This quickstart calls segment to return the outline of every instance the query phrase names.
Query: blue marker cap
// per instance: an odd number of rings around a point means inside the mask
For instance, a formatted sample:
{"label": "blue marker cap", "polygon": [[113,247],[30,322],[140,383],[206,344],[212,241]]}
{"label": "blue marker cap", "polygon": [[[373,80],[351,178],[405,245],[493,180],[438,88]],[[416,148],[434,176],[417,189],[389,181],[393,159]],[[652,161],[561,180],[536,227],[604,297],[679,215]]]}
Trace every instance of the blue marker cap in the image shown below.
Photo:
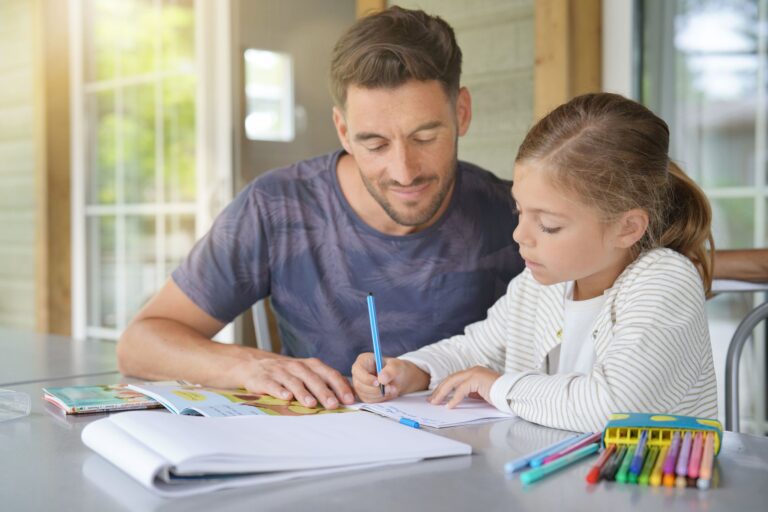
{"label": "blue marker cap", "polygon": [[403,417],[398,421],[402,424],[409,426],[413,428],[420,428],[420,424],[416,421],[408,418]]}

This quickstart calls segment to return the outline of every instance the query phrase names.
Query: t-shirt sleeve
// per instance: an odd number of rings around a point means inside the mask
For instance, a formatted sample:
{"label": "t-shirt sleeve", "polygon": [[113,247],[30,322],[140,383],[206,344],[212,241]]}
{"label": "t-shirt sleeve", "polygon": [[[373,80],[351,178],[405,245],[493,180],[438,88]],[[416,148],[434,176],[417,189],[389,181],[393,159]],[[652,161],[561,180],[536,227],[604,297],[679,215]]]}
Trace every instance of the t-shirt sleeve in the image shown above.
{"label": "t-shirt sleeve", "polygon": [[259,300],[267,296],[270,289],[269,242],[264,224],[265,218],[261,205],[263,193],[252,183],[243,190],[218,216],[210,229],[195,245],[187,257],[172,274],[173,280],[192,301],[207,313],[220,321],[228,323]]}

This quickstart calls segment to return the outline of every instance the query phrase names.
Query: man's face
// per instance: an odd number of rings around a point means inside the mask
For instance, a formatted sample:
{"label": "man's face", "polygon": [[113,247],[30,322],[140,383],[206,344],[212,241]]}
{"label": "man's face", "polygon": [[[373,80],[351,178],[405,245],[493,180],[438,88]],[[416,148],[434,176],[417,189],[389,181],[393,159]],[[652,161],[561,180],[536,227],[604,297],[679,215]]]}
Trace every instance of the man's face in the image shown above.
{"label": "man's face", "polygon": [[465,89],[461,91],[454,106],[437,81],[412,81],[393,89],[368,89],[355,86],[349,86],[344,112],[334,108],[334,119],[340,139],[345,149],[354,159],[363,183],[371,196],[393,221],[402,226],[418,228],[433,223],[448,203],[455,179],[457,156],[457,138],[466,132],[471,114],[469,94]]}

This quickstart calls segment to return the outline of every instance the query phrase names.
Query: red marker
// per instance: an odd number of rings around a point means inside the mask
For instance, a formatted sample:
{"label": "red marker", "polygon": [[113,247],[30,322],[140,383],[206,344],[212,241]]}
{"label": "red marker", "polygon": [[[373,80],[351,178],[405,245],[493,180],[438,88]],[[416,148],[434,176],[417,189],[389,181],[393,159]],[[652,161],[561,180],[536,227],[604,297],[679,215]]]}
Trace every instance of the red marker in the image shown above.
{"label": "red marker", "polygon": [[607,446],[607,447],[601,454],[595,465],[592,466],[589,472],[586,477],[586,481],[591,484],[596,484],[599,480],[599,476],[602,468],[616,449],[616,445],[612,444]]}

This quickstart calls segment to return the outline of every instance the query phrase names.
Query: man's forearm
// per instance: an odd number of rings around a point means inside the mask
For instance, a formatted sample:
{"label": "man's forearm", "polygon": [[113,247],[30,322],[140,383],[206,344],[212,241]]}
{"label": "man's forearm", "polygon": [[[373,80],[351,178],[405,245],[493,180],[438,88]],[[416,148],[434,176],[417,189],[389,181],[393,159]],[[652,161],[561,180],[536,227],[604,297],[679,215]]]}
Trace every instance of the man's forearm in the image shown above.
{"label": "man's forearm", "polygon": [[714,260],[714,268],[713,277],[716,279],[729,279],[758,282],[768,282],[768,249],[744,249],[742,250],[719,250],[715,251]]}
{"label": "man's forearm", "polygon": [[243,383],[243,374],[238,371],[247,361],[255,359],[283,357],[278,355],[248,347],[214,342],[193,329],[173,320],[153,318],[147,318],[132,323],[124,332],[120,339],[117,349],[119,370],[126,375],[152,380],[184,380],[195,383],[224,388],[242,387]]}

